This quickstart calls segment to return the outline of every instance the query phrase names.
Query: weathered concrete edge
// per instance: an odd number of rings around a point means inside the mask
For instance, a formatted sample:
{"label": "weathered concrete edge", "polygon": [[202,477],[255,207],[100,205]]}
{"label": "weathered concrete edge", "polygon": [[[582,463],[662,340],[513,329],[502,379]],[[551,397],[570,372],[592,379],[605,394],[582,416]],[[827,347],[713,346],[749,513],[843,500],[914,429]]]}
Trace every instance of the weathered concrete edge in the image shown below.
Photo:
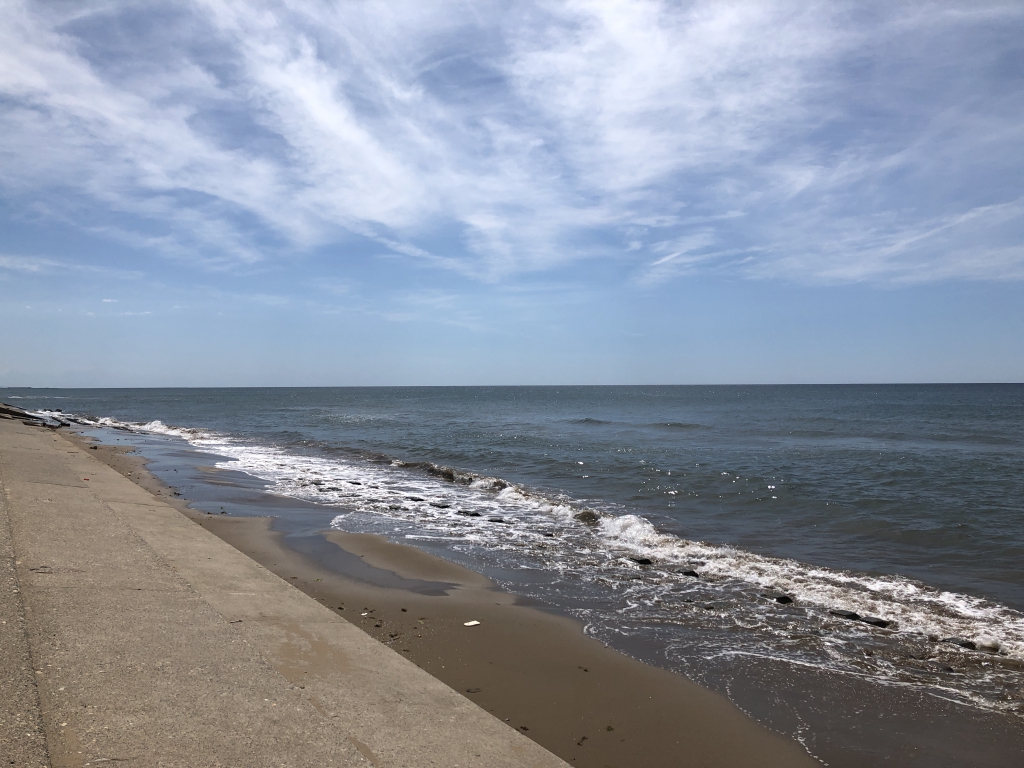
{"label": "weathered concrete edge", "polygon": [[41,712],[40,698],[35,676],[28,634],[23,595],[16,568],[12,529],[7,506],[6,490],[0,475],[0,623],[0,689],[0,762],[11,765],[49,767],[50,763]]}

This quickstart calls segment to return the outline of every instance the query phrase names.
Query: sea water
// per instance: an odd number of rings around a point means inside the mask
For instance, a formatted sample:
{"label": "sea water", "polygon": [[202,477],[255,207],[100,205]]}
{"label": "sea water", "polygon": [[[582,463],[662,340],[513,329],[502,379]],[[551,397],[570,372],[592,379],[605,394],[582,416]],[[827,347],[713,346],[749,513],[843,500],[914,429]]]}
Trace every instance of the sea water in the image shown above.
{"label": "sea water", "polygon": [[[323,527],[378,533],[476,567],[515,591],[576,615],[595,638],[726,692],[747,710],[836,762],[839,753],[859,748],[829,723],[845,705],[854,719],[868,709],[882,717],[921,706],[913,722],[948,721],[945,707],[966,721],[1015,730],[1024,714],[1024,385],[894,386],[333,388],[92,390],[0,390],[0,398],[32,410],[68,413],[88,424],[188,444],[222,466],[260,478],[270,493],[313,502],[324,509]],[[815,691],[803,704],[777,693],[798,678]]]}

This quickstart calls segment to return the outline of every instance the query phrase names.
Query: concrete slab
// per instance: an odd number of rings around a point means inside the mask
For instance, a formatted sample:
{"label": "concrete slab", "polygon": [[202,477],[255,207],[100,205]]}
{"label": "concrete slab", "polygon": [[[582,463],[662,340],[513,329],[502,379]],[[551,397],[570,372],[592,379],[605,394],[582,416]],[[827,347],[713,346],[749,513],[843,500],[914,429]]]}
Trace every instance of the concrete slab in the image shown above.
{"label": "concrete slab", "polygon": [[[7,495],[10,503],[21,511],[13,523],[13,532],[19,543],[19,555],[23,584],[38,586],[66,586],[103,585],[109,588],[180,589],[179,578],[167,564],[160,561],[142,539],[107,506],[97,499],[89,489],[56,485],[47,486],[44,494],[39,492],[39,484],[10,482]],[[137,565],[145,561],[148,567],[143,578]]]}
{"label": "concrete slab", "polygon": [[295,687],[277,675],[258,650],[229,628],[201,597],[184,588],[175,592],[121,591],[116,594],[117,614],[97,608],[111,593],[101,588],[78,589],[26,589],[26,604],[47,607],[31,616],[39,688],[53,764],[82,765],[99,760],[130,760],[132,765],[331,765],[360,766],[366,764],[354,746],[341,738],[324,738],[323,718]]}
{"label": "concrete slab", "polygon": [[163,560],[186,578],[191,586],[201,592],[228,622],[282,619],[315,623],[334,620],[334,615],[316,601],[302,594],[265,568],[234,548],[224,551],[223,541],[165,505],[131,505],[111,503],[110,507],[131,520],[135,530],[144,536],[159,531],[159,540],[153,539]]}
{"label": "concrete slab", "polygon": [[158,498],[144,489],[131,482],[114,470],[98,461],[84,451],[79,454],[69,454],[66,458],[69,467],[78,477],[88,478],[87,485],[98,497],[106,502],[114,502],[146,504],[161,503]]}
{"label": "concrete slab", "polygon": [[39,441],[39,450],[0,450],[0,464],[7,468],[7,473],[18,482],[81,487],[88,487],[88,481],[79,477],[73,471],[65,456],[57,452],[60,448],[54,447],[48,451],[42,449],[46,443]]}
{"label": "concrete slab", "polygon": [[[24,433],[8,430],[0,451],[0,457],[5,449],[24,451],[49,451],[54,448],[67,451],[78,450],[75,446],[66,447],[66,441],[62,437],[58,437],[57,433],[43,429],[32,428]],[[5,422],[1,418],[0,423]]]}
{"label": "concrete slab", "polygon": [[35,768],[49,766],[39,700],[28,642],[26,621],[20,583],[17,578],[11,530],[4,496],[0,492],[0,661],[0,766],[14,765]]}

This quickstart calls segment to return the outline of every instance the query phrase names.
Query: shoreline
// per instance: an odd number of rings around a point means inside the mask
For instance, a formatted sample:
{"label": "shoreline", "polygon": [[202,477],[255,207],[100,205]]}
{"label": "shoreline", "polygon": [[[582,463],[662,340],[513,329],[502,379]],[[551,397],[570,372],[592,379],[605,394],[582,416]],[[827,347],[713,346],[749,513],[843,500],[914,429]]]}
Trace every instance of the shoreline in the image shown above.
{"label": "shoreline", "polygon": [[[127,448],[108,446],[74,432],[65,434],[98,459],[367,633],[567,762],[584,767],[677,766],[683,756],[693,764],[783,766],[819,764],[796,742],[769,730],[740,711],[729,699],[669,671],[637,661],[585,635],[581,623],[499,589],[485,576],[407,545],[393,544],[378,536],[330,531],[302,538],[302,552],[273,527],[273,518],[211,515],[188,507],[188,501],[146,469],[146,459]],[[480,625],[465,627],[466,621],[480,621]]]}
{"label": "shoreline", "polygon": [[4,762],[78,768],[112,761],[141,766],[347,766],[491,766],[505,768],[566,767],[566,763],[314,601],[70,441],[38,424],[0,420],[0,564],[14,588],[0,595],[1,639],[16,652],[0,666],[0,728]]}

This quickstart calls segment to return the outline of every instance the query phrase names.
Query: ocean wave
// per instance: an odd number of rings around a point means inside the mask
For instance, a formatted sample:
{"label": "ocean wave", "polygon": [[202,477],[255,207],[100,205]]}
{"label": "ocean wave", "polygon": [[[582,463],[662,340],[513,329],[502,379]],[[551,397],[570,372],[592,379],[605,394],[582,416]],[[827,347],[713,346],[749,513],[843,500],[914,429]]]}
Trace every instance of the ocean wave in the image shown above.
{"label": "ocean wave", "polygon": [[696,423],[671,421],[669,422],[658,422],[639,424],[635,423],[600,419],[591,417],[585,417],[569,420],[569,423],[580,425],[599,426],[617,425],[623,427],[627,427],[678,430],[704,429],[704,425]]}
{"label": "ocean wave", "polygon": [[902,576],[874,576],[814,566],[788,559],[766,557],[735,548],[685,540],[660,532],[646,519],[628,514],[602,520],[602,527],[608,540],[656,563],[699,565],[702,577],[737,581],[762,589],[786,595],[796,602],[826,610],[844,610],[862,617],[881,617],[891,629],[942,639],[954,637],[974,642],[977,647],[1001,650],[1009,657],[1024,659],[1024,615],[1005,606],[977,597],[937,589]]}

